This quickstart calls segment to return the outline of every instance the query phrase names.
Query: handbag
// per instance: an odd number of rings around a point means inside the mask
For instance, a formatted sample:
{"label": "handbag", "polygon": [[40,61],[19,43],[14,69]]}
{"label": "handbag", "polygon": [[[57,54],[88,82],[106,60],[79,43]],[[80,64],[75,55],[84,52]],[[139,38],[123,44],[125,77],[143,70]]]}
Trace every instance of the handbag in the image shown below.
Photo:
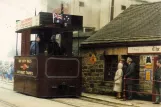
{"label": "handbag", "polygon": [[121,82],[121,80],[118,80],[123,76],[121,76],[115,80],[114,81],[115,84],[120,84]]}

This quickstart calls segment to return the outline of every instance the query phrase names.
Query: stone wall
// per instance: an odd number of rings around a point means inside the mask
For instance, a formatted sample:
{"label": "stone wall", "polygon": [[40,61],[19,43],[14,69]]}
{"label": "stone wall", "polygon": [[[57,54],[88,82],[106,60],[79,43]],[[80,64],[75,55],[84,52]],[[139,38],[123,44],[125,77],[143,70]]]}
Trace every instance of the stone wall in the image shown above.
{"label": "stone wall", "polygon": [[[104,79],[104,63],[103,54],[104,50],[102,49],[98,49],[100,50],[85,50],[81,51],[81,55],[83,59],[82,60],[82,74],[83,80],[82,78],[83,82],[83,91],[86,92],[90,93],[105,94],[110,92],[111,94],[113,87],[112,89],[113,85],[113,82],[105,82]],[[93,61],[92,59],[93,56]]]}
{"label": "stone wall", "polygon": [[[82,60],[83,64],[82,62],[83,70],[82,68],[83,84],[83,91],[86,92],[90,93],[105,94],[113,93],[113,81],[104,81],[104,57],[103,59],[104,51],[106,49],[95,49],[91,50],[93,49],[89,50],[82,50],[81,53],[83,59]],[[140,92],[144,92],[145,94],[140,94],[142,95],[146,95],[147,92],[148,93],[152,93],[152,89],[153,83],[152,85],[153,69],[153,59],[152,61],[153,56],[151,55],[140,55],[140,63],[139,82],[137,91]],[[148,68],[149,71],[150,69],[150,76],[149,78],[145,71],[146,70],[148,69],[145,67],[150,67],[146,65],[146,60],[147,56],[151,56],[151,68]],[[93,56],[93,61],[92,59]]]}

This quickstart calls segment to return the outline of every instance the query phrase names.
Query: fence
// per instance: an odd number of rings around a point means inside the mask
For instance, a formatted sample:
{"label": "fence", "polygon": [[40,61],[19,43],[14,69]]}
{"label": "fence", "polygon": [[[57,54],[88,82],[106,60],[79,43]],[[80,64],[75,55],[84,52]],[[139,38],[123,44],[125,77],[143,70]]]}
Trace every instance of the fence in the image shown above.
{"label": "fence", "polygon": [[[129,92],[133,93],[142,94],[152,95],[152,99],[154,102],[155,96],[160,95],[161,95],[161,92],[160,94],[156,94],[156,92],[152,90],[155,90],[153,89],[154,87],[154,83],[160,83],[161,85],[161,81],[151,80],[143,80],[139,79],[125,78],[124,76],[124,80],[123,84],[124,82],[123,87],[123,99],[126,100],[127,94]],[[136,82],[132,82],[132,84],[131,84],[133,88],[132,89],[132,91],[128,90],[127,88],[128,84],[127,83],[126,85],[127,81],[140,81],[138,82],[143,81],[151,81],[152,83],[152,87],[153,87],[150,94],[150,92],[144,92],[138,91],[133,89],[136,85],[138,86],[141,84],[133,84]]]}

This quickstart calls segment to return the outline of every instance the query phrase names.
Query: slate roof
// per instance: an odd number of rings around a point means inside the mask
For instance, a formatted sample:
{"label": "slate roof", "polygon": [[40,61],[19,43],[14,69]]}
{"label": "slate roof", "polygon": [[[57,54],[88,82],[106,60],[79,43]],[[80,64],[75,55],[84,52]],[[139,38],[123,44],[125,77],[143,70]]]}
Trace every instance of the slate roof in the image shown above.
{"label": "slate roof", "polygon": [[104,43],[108,44],[109,43],[118,43],[127,42],[146,41],[152,41],[161,40],[161,2],[155,2],[157,3],[152,3],[136,5],[132,5],[128,8],[122,13],[108,24],[106,25],[98,31],[93,35],[83,42],[82,45],[98,44]]}

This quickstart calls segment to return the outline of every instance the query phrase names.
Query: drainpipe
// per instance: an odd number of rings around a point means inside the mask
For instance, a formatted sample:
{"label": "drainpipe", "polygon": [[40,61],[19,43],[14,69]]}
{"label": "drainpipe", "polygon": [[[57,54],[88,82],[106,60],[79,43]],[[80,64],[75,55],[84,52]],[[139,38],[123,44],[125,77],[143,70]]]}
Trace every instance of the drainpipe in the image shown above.
{"label": "drainpipe", "polygon": [[62,1],[61,6],[61,14],[64,14],[64,5]]}
{"label": "drainpipe", "polygon": [[112,0],[111,5],[111,14],[110,21],[112,21],[114,17],[114,0]]}

